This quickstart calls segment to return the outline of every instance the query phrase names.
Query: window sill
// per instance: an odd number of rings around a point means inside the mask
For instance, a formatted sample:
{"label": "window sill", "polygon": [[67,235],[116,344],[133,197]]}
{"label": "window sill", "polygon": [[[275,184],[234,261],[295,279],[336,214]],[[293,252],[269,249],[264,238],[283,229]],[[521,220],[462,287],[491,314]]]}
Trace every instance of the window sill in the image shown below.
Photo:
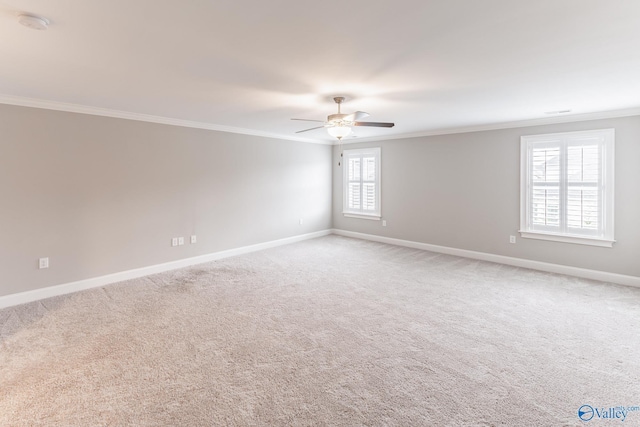
{"label": "window sill", "polygon": [[378,221],[381,220],[381,216],[379,215],[358,214],[353,213],[342,212],[344,217],[353,218],[357,218],[361,219],[374,220]]}
{"label": "window sill", "polygon": [[576,236],[561,235],[537,232],[519,231],[521,236],[521,237],[535,239],[568,243],[604,247],[612,247],[615,240]]}

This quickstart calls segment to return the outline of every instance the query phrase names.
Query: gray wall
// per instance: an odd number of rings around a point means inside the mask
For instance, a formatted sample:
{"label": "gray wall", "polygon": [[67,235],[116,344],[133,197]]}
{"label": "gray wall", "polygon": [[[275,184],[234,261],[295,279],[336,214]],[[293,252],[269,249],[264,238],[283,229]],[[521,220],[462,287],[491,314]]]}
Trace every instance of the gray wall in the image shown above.
{"label": "gray wall", "polygon": [[[331,228],[341,229],[451,247],[631,275],[640,275],[640,117],[635,117],[345,145],[345,148],[382,146],[382,213],[388,223],[342,217],[342,170],[337,165],[340,150],[326,146],[117,119],[12,106],[0,104],[0,296]],[[605,128],[616,128],[616,243],[612,249],[518,238],[514,246],[507,241],[519,228],[519,139],[521,135]],[[48,256],[52,266],[44,271],[37,268],[37,258]],[[171,237],[185,236],[185,246],[170,247]],[[196,245],[187,243],[191,233],[199,236]]]}
{"label": "gray wall", "polygon": [[[0,105],[0,296],[161,263],[331,228],[331,148],[327,146],[55,111]],[[49,256],[51,265],[48,270],[37,270],[37,258]],[[171,247],[171,237],[185,236],[185,246]],[[199,242],[189,245],[190,234],[196,234]]]}
{"label": "gray wall", "polygon": [[[640,116],[520,128],[344,145],[344,149],[380,146],[382,159],[382,214],[388,225],[383,228],[381,221],[346,218],[342,215],[342,169],[338,167],[339,149],[334,146],[333,199],[333,228],[463,249],[635,276],[640,276]],[[603,128],[616,128],[615,211],[615,243],[613,249],[521,238],[517,232],[519,228],[519,190],[520,136]],[[509,235],[518,235],[517,244],[509,244]]]}

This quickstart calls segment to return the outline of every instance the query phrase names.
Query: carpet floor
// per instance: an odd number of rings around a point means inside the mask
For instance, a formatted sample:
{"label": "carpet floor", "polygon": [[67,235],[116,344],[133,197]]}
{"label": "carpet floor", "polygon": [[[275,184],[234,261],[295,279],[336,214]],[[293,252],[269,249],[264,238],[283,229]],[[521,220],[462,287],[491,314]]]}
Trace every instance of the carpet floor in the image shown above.
{"label": "carpet floor", "polygon": [[0,425],[7,426],[582,426],[590,415],[589,425],[640,425],[640,289],[615,285],[337,236],[326,237],[137,279],[87,291],[0,310]]}

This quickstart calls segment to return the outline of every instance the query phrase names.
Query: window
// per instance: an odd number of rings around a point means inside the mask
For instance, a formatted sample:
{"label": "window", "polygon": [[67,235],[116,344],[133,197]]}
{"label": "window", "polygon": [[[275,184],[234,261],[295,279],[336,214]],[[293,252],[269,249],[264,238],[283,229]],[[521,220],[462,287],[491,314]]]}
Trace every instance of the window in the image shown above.
{"label": "window", "polygon": [[380,197],[380,148],[369,148],[365,149],[344,150],[343,155],[343,168],[344,172],[343,185],[343,192],[344,196],[343,207],[343,214],[346,216],[379,220],[381,216]]}
{"label": "window", "polygon": [[614,129],[599,130],[528,136],[522,136],[521,141],[521,225],[520,232],[522,237],[611,247],[614,241],[613,227],[614,165]]}

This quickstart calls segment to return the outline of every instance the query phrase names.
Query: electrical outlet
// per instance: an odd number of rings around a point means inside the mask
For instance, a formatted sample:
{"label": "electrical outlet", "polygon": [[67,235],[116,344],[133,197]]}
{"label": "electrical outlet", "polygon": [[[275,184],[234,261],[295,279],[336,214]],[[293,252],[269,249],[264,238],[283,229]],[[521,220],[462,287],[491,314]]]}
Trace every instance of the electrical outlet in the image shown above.
{"label": "electrical outlet", "polygon": [[387,221],[385,220],[382,221],[382,226],[385,227],[387,226]]}
{"label": "electrical outlet", "polygon": [[301,217],[299,220],[299,225],[303,225],[303,220]]}
{"label": "electrical outlet", "polygon": [[515,244],[516,242],[516,236],[512,235],[510,235],[509,241],[511,244]]}
{"label": "electrical outlet", "polygon": [[197,238],[196,235],[191,235],[190,239],[190,243],[193,244],[195,244],[197,242]]}
{"label": "electrical outlet", "polygon": [[172,238],[171,246],[176,247],[174,246],[178,246],[178,238]]}
{"label": "electrical outlet", "polygon": [[178,245],[184,245],[184,237],[179,237],[178,240]]}
{"label": "electrical outlet", "polygon": [[44,269],[49,268],[49,258],[47,257],[43,258],[40,258],[39,261],[39,269]]}

